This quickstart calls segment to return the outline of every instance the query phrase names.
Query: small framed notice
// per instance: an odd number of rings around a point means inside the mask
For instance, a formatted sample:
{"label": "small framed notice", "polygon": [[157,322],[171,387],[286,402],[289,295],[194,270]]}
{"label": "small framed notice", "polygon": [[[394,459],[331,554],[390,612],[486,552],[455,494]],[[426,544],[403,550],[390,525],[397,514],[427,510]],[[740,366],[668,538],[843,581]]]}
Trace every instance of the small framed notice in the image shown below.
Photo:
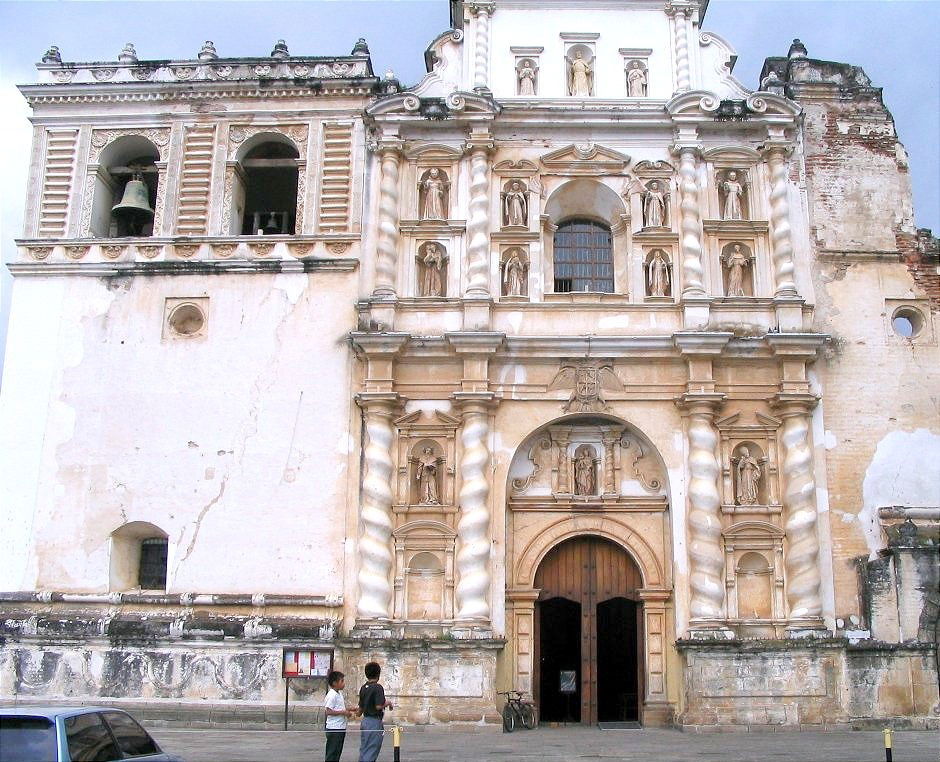
{"label": "small framed notice", "polygon": [[576,671],[561,670],[560,673],[560,693],[565,694],[573,694],[577,692],[576,679]]}
{"label": "small framed notice", "polygon": [[283,648],[282,677],[289,678],[307,678],[312,677],[325,678],[332,669],[333,665],[333,649],[325,649]]}

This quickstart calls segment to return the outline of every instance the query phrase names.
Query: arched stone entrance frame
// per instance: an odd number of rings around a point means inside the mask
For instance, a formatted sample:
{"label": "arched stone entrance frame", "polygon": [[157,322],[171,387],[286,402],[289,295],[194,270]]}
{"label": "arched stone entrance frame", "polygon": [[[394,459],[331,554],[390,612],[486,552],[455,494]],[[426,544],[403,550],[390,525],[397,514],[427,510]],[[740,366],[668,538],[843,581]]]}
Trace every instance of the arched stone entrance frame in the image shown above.
{"label": "arched stone entrance frame", "polygon": [[[506,601],[513,688],[532,694],[536,669],[535,616],[539,591],[535,586],[537,569],[552,549],[575,537],[598,537],[616,544],[635,562],[644,585],[637,592],[642,605],[643,664],[641,719],[644,725],[671,725],[675,709],[668,699],[667,654],[674,628],[671,531],[668,485],[663,459],[647,437],[635,425],[607,413],[565,416],[540,427],[522,441],[512,458],[514,464],[521,453],[531,461],[537,475],[551,469],[554,489],[537,496],[520,495],[520,483],[533,481],[515,478],[511,464],[506,488],[507,556],[507,584]],[[617,494],[601,494],[584,498],[558,492],[558,488],[571,489],[570,481],[557,475],[566,466],[558,454],[578,444],[564,435],[569,430],[594,426],[600,429],[605,458],[628,441],[654,463],[646,475],[658,468],[663,479],[644,478],[638,469],[628,475],[647,485],[657,484],[646,496],[626,494],[622,487]],[[550,436],[555,429],[561,429],[560,436]],[[610,484],[610,474],[605,472],[604,481]],[[597,469],[607,471],[605,461]],[[627,458],[631,469],[637,465]],[[545,465],[539,462],[540,452]]]}

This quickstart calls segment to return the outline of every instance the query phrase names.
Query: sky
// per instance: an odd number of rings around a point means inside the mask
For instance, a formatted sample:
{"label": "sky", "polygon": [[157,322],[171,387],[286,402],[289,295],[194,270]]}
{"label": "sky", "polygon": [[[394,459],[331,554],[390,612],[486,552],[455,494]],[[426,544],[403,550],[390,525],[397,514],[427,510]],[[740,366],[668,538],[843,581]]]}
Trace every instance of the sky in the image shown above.
{"label": "sky", "polygon": [[[278,38],[284,38],[295,55],[347,55],[359,36],[367,38],[377,74],[391,67],[404,83],[416,83],[424,72],[423,53],[429,42],[449,26],[448,0],[292,0],[201,2],[197,0],[117,2],[109,0],[0,0],[0,246],[3,262],[15,257],[14,240],[21,232],[30,140],[29,111],[14,85],[36,80],[34,65],[50,45],[57,45],[66,61],[115,60],[125,42],[134,42],[140,59],[193,59],[204,41],[212,39],[221,56],[267,56]],[[884,98],[911,159],[916,225],[940,232],[940,49],[936,37],[940,22],[940,0],[711,0],[703,27],[722,35],[738,52],[735,74],[749,88],[757,89],[759,72],[765,56],[785,56],[791,40],[799,36],[812,57],[862,66],[875,86],[884,87]],[[4,266],[0,275],[0,354],[4,348],[12,279]]]}

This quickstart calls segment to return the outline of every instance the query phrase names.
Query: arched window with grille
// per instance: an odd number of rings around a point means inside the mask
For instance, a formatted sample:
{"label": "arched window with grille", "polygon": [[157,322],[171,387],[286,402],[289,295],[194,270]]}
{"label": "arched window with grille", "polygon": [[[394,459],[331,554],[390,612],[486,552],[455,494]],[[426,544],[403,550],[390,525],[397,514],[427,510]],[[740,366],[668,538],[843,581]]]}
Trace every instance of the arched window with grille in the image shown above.
{"label": "arched window with grille", "polygon": [[559,224],[554,234],[554,289],[555,293],[580,292],[593,292],[614,293],[614,275],[612,251],[612,237],[610,227],[602,223],[586,219],[572,219]]}

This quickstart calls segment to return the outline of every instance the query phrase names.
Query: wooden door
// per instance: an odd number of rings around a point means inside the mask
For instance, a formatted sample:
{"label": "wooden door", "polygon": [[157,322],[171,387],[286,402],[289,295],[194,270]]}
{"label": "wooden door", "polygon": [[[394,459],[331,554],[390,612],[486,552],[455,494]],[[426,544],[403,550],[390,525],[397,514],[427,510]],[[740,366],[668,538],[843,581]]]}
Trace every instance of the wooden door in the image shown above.
{"label": "wooden door", "polygon": [[[561,598],[580,605],[581,610],[580,655],[580,719],[582,723],[593,724],[598,720],[597,689],[597,608],[598,604],[617,597],[637,601],[636,590],[643,585],[639,571],[625,551],[613,543],[601,538],[586,536],[564,541],[550,551],[540,565],[535,578],[535,587],[540,589],[539,601]],[[539,686],[546,680],[556,681],[557,675],[541,675],[543,663],[556,663],[556,659],[545,659],[549,655],[541,653],[540,640],[537,656]],[[544,630],[546,623],[542,621],[540,629]]]}

